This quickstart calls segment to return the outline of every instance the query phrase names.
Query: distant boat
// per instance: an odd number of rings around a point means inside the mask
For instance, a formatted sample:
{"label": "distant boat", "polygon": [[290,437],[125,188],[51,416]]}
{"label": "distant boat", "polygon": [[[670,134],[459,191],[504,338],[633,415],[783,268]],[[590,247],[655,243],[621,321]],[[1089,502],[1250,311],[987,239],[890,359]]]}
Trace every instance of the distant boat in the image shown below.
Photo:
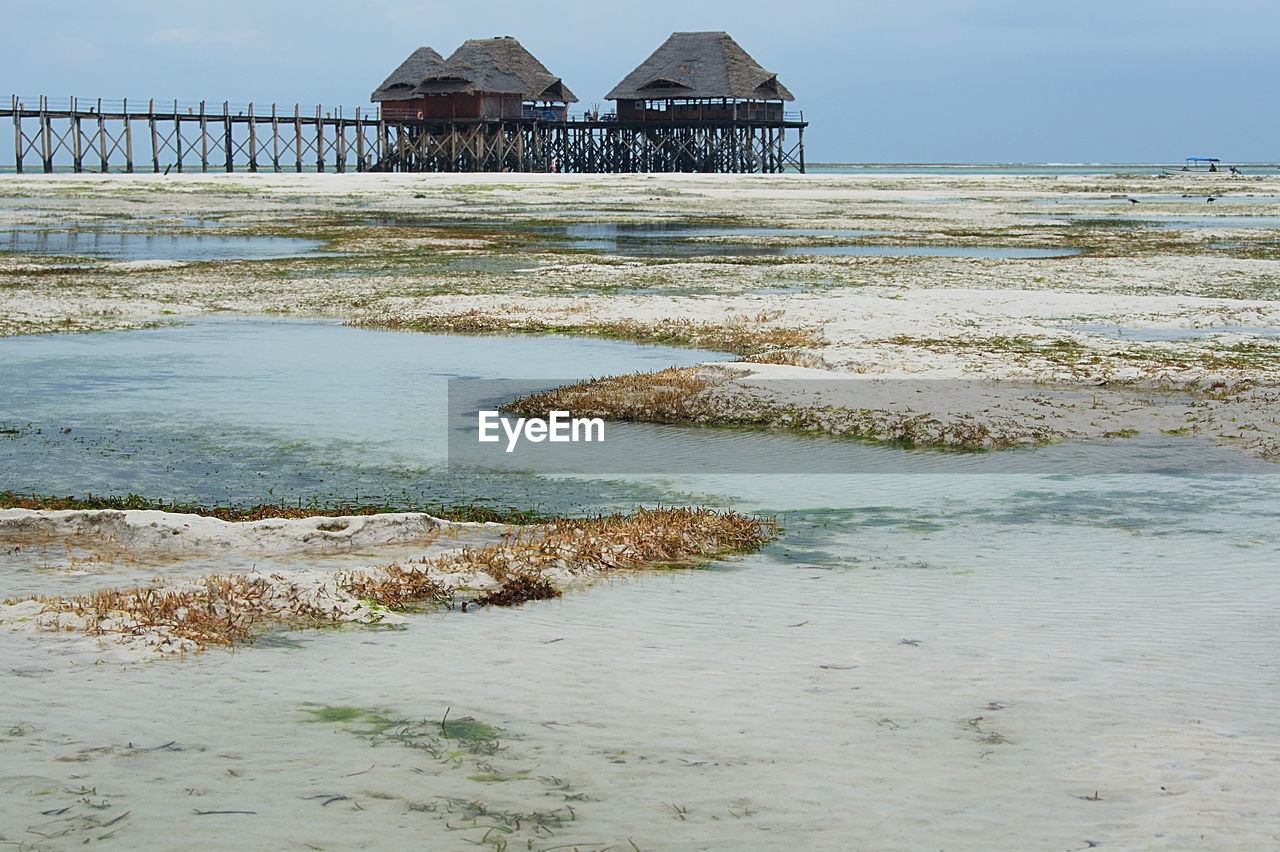
{"label": "distant boat", "polygon": [[[1185,159],[1185,164],[1180,170],[1168,169],[1162,170],[1167,174],[1179,174],[1193,172],[1204,172],[1215,173],[1220,171],[1221,160],[1217,158],[1201,157],[1190,157]],[[1232,174],[1236,171],[1234,166],[1230,167]]]}

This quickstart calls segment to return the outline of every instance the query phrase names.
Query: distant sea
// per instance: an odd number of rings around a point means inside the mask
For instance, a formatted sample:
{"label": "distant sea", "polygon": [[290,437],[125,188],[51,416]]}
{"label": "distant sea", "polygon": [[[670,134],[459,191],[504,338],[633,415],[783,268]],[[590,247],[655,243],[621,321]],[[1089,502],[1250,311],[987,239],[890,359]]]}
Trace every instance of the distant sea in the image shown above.
{"label": "distant sea", "polygon": [[[960,164],[878,163],[859,164],[853,163],[808,163],[805,170],[811,174],[966,174],[989,175],[1080,175],[1103,174],[1161,174],[1166,170],[1181,170],[1183,162],[1162,164],[1115,164],[1099,163],[1077,164],[1062,163],[1036,164]],[[1245,174],[1280,174],[1280,163],[1231,163],[1224,160],[1220,169],[1225,174],[1230,165],[1234,165]]]}

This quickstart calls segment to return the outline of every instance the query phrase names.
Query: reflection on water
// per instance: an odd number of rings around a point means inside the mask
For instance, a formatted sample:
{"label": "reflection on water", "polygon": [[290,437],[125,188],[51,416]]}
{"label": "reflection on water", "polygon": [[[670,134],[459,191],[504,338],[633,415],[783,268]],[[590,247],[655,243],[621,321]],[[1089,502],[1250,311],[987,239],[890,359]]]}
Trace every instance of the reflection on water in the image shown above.
{"label": "reflection on water", "polygon": [[863,256],[940,256],[1008,258],[1042,258],[1066,256],[1079,253],[1071,249],[1044,249],[993,247],[958,247],[882,245],[833,245],[771,246],[748,242],[731,242],[734,237],[847,239],[886,235],[886,231],[837,229],[779,229],[721,225],[714,227],[696,225],[678,226],[668,223],[582,223],[572,225],[541,228],[539,232],[564,237],[563,245],[572,249],[600,251],[611,254],[640,257],[854,255]]}
{"label": "reflection on water", "polygon": [[0,252],[48,256],[84,256],[122,261],[148,260],[201,261],[246,259],[259,260],[299,257],[315,251],[323,244],[316,241],[291,238],[142,233],[131,231],[74,230],[54,230],[12,227],[0,230]]}

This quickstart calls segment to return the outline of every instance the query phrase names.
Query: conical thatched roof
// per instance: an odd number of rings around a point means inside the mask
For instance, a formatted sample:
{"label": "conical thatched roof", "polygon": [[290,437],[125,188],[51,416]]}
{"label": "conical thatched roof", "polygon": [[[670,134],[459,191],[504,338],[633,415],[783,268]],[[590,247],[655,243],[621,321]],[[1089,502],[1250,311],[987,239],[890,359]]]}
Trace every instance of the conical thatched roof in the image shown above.
{"label": "conical thatched roof", "polygon": [[654,100],[715,99],[791,101],[795,98],[777,79],[777,75],[762,68],[726,32],[675,32],[646,60],[618,84],[605,98],[612,100]]}
{"label": "conical thatched roof", "polygon": [[450,55],[440,68],[422,80],[415,93],[419,95],[485,92],[521,95],[524,100],[572,103],[578,100],[566,86],[512,37],[468,40]]}
{"label": "conical thatched roof", "polygon": [[426,77],[438,70],[444,63],[443,58],[432,48],[424,46],[417,49],[372,93],[370,100],[374,102],[401,100],[411,97],[414,89],[418,87]]}

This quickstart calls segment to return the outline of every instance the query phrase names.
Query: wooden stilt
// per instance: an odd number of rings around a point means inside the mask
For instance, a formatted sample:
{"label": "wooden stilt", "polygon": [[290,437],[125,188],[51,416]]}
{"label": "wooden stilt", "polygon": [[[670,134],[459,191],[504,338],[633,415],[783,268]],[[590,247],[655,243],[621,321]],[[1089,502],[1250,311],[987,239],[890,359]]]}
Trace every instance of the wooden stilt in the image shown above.
{"label": "wooden stilt", "polygon": [[72,119],[72,167],[74,173],[82,173],[83,144],[81,120],[78,112],[76,100],[73,96],[71,103]]}
{"label": "wooden stilt", "polygon": [[258,170],[257,165],[257,153],[256,124],[254,116],[253,105],[251,101],[248,106],[249,155],[249,171],[255,174]]}
{"label": "wooden stilt", "polygon": [[205,106],[205,102],[201,100],[199,121],[201,140],[201,169],[202,173],[207,173],[208,169],[208,150],[207,123]]}
{"label": "wooden stilt", "polygon": [[106,142],[106,138],[105,121],[102,113],[101,102],[99,98],[97,106],[98,130],[98,145],[100,156],[100,169],[101,173],[108,173],[108,154]]}
{"label": "wooden stilt", "polygon": [[223,117],[224,133],[223,137],[225,153],[225,172],[232,173],[234,169],[234,154],[231,118],[229,112],[229,103],[224,100],[223,109]]}
{"label": "wooden stilt", "polygon": [[134,172],[133,153],[131,130],[131,121],[128,109],[127,99],[122,100],[122,113],[124,117],[125,148],[126,152],[126,173],[132,174]]}
{"label": "wooden stilt", "polygon": [[273,102],[271,114],[272,136],[272,157],[273,169],[275,173],[281,172],[279,158],[279,125],[276,106]]}
{"label": "wooden stilt", "polygon": [[321,120],[321,107],[317,105],[316,110],[315,132],[317,161],[316,162],[317,172],[322,173],[324,170],[324,143],[323,124]]}
{"label": "wooden stilt", "polygon": [[23,162],[25,142],[22,130],[20,105],[15,94],[12,97],[12,111],[14,124],[15,140],[15,170],[17,174],[23,174],[24,168]]}
{"label": "wooden stilt", "polygon": [[298,104],[295,104],[294,118],[295,128],[296,171],[299,175],[303,171],[302,138],[302,125],[300,115],[300,108]]}
{"label": "wooden stilt", "polygon": [[362,173],[365,169],[364,132],[364,128],[361,120],[360,109],[358,106],[355,111],[355,134],[357,171]]}
{"label": "wooden stilt", "polygon": [[53,172],[52,133],[49,116],[46,109],[47,99],[42,96],[39,116],[40,134],[40,139],[43,167],[44,172],[48,174]]}

